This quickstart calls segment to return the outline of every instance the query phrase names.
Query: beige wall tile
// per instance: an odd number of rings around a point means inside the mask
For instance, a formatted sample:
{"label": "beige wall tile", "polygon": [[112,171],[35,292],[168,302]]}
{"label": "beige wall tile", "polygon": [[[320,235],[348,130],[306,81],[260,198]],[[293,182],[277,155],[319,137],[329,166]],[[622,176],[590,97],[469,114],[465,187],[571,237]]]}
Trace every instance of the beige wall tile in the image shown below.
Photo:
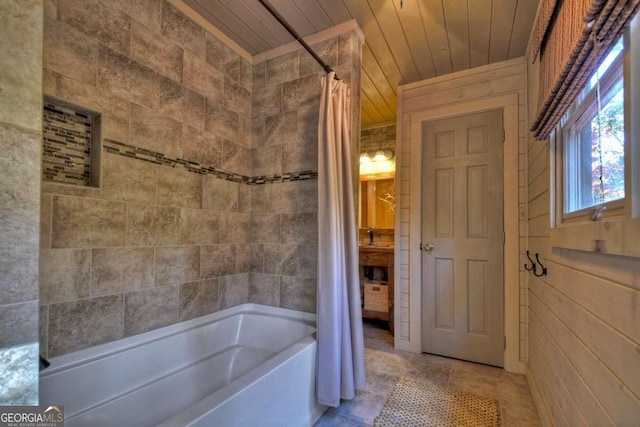
{"label": "beige wall tile", "polygon": [[203,177],[199,174],[187,171],[186,169],[170,168],[164,167],[158,175],[157,182],[157,201],[159,205],[165,205],[194,208],[202,208],[202,185]]}
{"label": "beige wall tile", "polygon": [[201,247],[200,276],[202,278],[212,278],[225,276],[234,274],[235,270],[235,264],[236,250],[235,245],[229,244],[219,244],[217,245],[206,245]]}
{"label": "beige wall tile", "polygon": [[274,244],[280,242],[280,214],[260,214],[256,213],[251,215],[251,243],[270,243]]}
{"label": "beige wall tile", "polygon": [[292,80],[299,78],[299,64],[298,51],[295,51],[273,58],[266,60],[266,86],[274,86]]}
{"label": "beige wall tile", "polygon": [[133,20],[131,27],[131,54],[132,58],[146,65],[164,75],[176,81],[182,81],[183,53],[183,49],[172,43],[166,38],[156,33],[154,33],[147,27]]}
{"label": "beige wall tile", "polygon": [[197,317],[218,311],[220,307],[218,295],[218,279],[209,279],[206,280],[184,284],[180,286],[180,304],[179,315],[180,321],[191,319]]}
{"label": "beige wall tile", "polygon": [[94,86],[96,85],[99,46],[97,42],[88,38],[79,30],[63,22],[46,18],[44,28],[44,69],[58,73]]}
{"label": "beige wall tile", "polygon": [[42,304],[39,308],[39,349],[41,354],[44,358],[48,358],[48,310],[48,306]]}
{"label": "beige wall tile", "polygon": [[138,203],[152,204],[156,204],[156,166],[145,162],[110,153],[103,153],[102,160],[103,169],[102,176],[102,187],[100,191],[101,197],[114,200]]}
{"label": "beige wall tile", "polygon": [[216,134],[218,137],[234,141],[238,139],[239,131],[239,119],[238,114],[230,110],[218,103],[207,99],[206,101],[205,124],[205,130]]}
{"label": "beige wall tile", "polygon": [[186,160],[196,162],[204,166],[211,166],[219,169],[221,165],[222,147],[222,141],[215,134],[206,132],[188,125],[183,125],[182,144],[183,155]]}
{"label": "beige wall tile", "polygon": [[222,170],[245,176],[251,176],[251,149],[234,143],[225,139],[223,142],[222,159]]}
{"label": "beige wall tile", "polygon": [[205,31],[175,8],[166,2],[163,3],[161,30],[162,34],[172,40],[176,43],[197,56],[204,59],[205,55]]}
{"label": "beige wall tile", "polygon": [[180,209],[175,207],[151,206],[139,204],[129,204],[127,212],[127,246],[136,246],[174,245],[179,244],[180,238]]}
{"label": "beige wall tile", "polygon": [[282,276],[280,290],[280,307],[309,312],[316,312],[317,279],[304,279]]}
{"label": "beige wall tile", "polygon": [[313,213],[317,213],[318,209],[318,181],[314,179],[312,180],[302,181],[295,183],[296,193],[296,212]]}
{"label": "beige wall tile", "polygon": [[231,181],[221,179],[211,176],[204,176],[203,189],[203,208],[221,212],[238,212],[238,188],[239,184]]}
{"label": "beige wall tile", "polygon": [[0,37],[0,56],[2,60],[0,67],[0,103],[3,107],[0,111],[1,121],[41,132],[42,84],[42,27],[43,11],[41,2],[31,0],[27,1],[19,1],[13,0],[0,2],[0,25],[2,29],[2,37]]}
{"label": "beige wall tile", "polygon": [[298,255],[298,245],[269,244],[264,244],[264,273],[290,276],[295,276],[297,271]]}
{"label": "beige wall tile", "polygon": [[193,54],[185,50],[184,56],[183,73],[183,83],[187,86],[203,95],[207,98],[218,103],[222,102],[224,76],[221,72]]}
{"label": "beige wall tile", "polygon": [[209,64],[222,72],[228,77],[232,78],[237,82],[249,88],[251,82],[252,70],[251,65],[240,57],[230,48],[210,34],[206,34],[206,60]]}
{"label": "beige wall tile", "polygon": [[287,224],[286,228],[281,226],[281,243],[288,244],[288,243],[303,244],[317,244],[317,239],[318,227],[316,214],[310,214],[303,213],[299,214],[283,214],[281,217],[282,224]]}
{"label": "beige wall tile", "polygon": [[282,86],[278,85],[279,86],[268,86],[263,89],[254,90],[252,94],[252,112],[255,119],[255,117],[279,114],[282,110],[283,101]]}
{"label": "beige wall tile", "polygon": [[130,143],[133,145],[162,153],[167,157],[172,158],[182,158],[182,148],[181,144],[182,132],[182,126],[180,122],[161,115],[149,109],[137,104],[131,103],[131,110]]}
{"label": "beige wall tile", "polygon": [[199,279],[200,267],[200,246],[179,246],[177,247],[160,247],[156,248],[156,286],[177,285],[187,282],[193,281]]}
{"label": "beige wall tile", "polygon": [[126,207],[125,203],[61,196],[54,196],[53,201],[52,224],[52,248],[74,248],[97,247],[124,246],[126,237]]}
{"label": "beige wall tile", "polygon": [[58,0],[58,20],[65,22],[111,48],[126,54],[130,54],[131,24],[131,19],[128,15],[121,11],[108,6],[107,3],[97,0],[85,0],[81,3],[74,0]]}
{"label": "beige wall tile", "polygon": [[112,96],[106,91],[100,91],[96,89],[95,85],[87,84],[78,80],[59,75],[56,81],[56,96],[65,100],[101,114],[101,134],[103,139],[110,139],[126,143],[129,139],[129,103],[123,99],[116,96]]}
{"label": "beige wall tile", "polygon": [[[4,348],[32,343],[38,341],[38,321],[37,317],[38,309],[38,301],[30,301],[7,305],[0,305],[0,348]],[[3,369],[7,359],[3,359]]]}
{"label": "beige wall tile", "polygon": [[172,324],[178,321],[179,293],[179,286],[163,287],[131,292],[125,294],[124,301],[124,335],[129,336]]}
{"label": "beige wall tile", "polygon": [[142,23],[156,33],[160,33],[161,16],[163,0],[137,0],[133,1],[127,0],[109,0],[109,4],[127,14],[134,19]]}
{"label": "beige wall tile", "polygon": [[160,81],[160,75],[156,72],[129,58],[128,57],[106,47],[101,45],[98,54],[98,72],[97,81],[98,89],[117,97],[151,108],[155,109],[159,108]]}
{"label": "beige wall tile", "polygon": [[91,296],[115,294],[154,286],[154,248],[150,247],[135,248],[127,247],[123,248],[92,249],[91,278]]}
{"label": "beige wall tile", "polygon": [[[332,38],[332,39],[317,43],[312,46],[313,50],[328,64],[332,64],[333,67],[338,64],[338,38]],[[299,75],[304,76],[310,74],[315,74],[322,73],[323,71],[322,67],[316,62],[314,58],[307,54],[307,52],[302,50],[298,50],[299,60]],[[337,74],[342,78],[343,78],[342,72]]]}
{"label": "beige wall tile", "polygon": [[238,187],[239,192],[238,193],[238,211],[240,212],[251,213],[252,199],[251,201],[252,194],[251,190],[251,186],[246,184],[239,184]]}
{"label": "beige wall tile", "polygon": [[317,266],[318,262],[318,245],[298,245],[298,254],[296,271],[295,276],[301,278],[317,278],[318,270]]}
{"label": "beige wall tile", "polygon": [[196,244],[201,245],[217,244],[220,240],[220,214],[216,211],[193,209],[181,209],[180,226],[181,244],[186,245]]}
{"label": "beige wall tile", "polygon": [[234,274],[247,273],[250,271],[251,265],[251,244],[235,244],[235,267]]}
{"label": "beige wall tile", "polygon": [[296,111],[292,111],[280,114],[265,117],[265,145],[277,145],[298,142],[298,119],[299,113]]}
{"label": "beige wall tile", "polygon": [[48,194],[41,194],[40,225],[40,248],[42,249],[51,248],[51,232],[52,210],[52,195]]}
{"label": "beige wall tile", "polygon": [[280,300],[280,276],[274,275],[261,274],[251,273],[249,279],[248,302],[273,306],[278,307]]}
{"label": "beige wall tile", "polygon": [[88,297],[90,293],[91,267],[91,249],[48,249],[40,251],[40,304],[47,304],[75,300]]}
{"label": "beige wall tile", "polygon": [[251,174],[254,176],[265,176],[278,175],[283,173],[282,162],[283,153],[282,152],[282,145],[274,145],[251,149]]}
{"label": "beige wall tile", "polygon": [[218,291],[220,302],[220,309],[222,309],[242,304],[248,301],[249,295],[249,273],[239,274],[223,277],[218,280]]}
{"label": "beige wall tile", "polygon": [[311,75],[287,82],[283,84],[283,102],[282,107],[283,111],[288,111],[311,105],[319,104],[320,97],[318,95],[320,92],[320,84],[321,80],[315,74]]}
{"label": "beige wall tile", "polygon": [[249,213],[234,213],[224,212],[221,214],[220,225],[220,243],[234,243],[238,244],[250,242],[251,226]]}
{"label": "beige wall tile", "polygon": [[251,117],[251,90],[228,77],[226,77],[224,83],[224,89],[223,104],[229,109],[247,117]]}
{"label": "beige wall tile", "polygon": [[289,213],[296,212],[296,182],[283,182],[264,186],[264,200],[263,211],[265,212],[282,213]]}
{"label": "beige wall tile", "polygon": [[191,125],[199,129],[204,128],[205,102],[204,97],[196,92],[182,85],[164,77],[160,77],[160,101],[159,110],[161,114],[179,121],[183,123]]}
{"label": "beige wall tile", "polygon": [[123,295],[113,295],[49,305],[49,340],[48,355],[52,357],[115,340],[123,337],[124,332],[123,321]]}

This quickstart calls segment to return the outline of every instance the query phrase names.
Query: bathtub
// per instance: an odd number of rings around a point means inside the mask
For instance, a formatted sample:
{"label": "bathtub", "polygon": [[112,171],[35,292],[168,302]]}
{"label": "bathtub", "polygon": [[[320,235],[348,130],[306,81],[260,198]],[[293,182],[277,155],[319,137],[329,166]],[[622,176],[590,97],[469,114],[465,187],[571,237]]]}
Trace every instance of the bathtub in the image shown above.
{"label": "bathtub", "polygon": [[40,404],[64,406],[65,426],[198,426],[311,426],[327,408],[315,402],[315,315],[285,309],[253,304],[244,304],[208,315],[102,345],[52,358],[50,367],[40,373]]}

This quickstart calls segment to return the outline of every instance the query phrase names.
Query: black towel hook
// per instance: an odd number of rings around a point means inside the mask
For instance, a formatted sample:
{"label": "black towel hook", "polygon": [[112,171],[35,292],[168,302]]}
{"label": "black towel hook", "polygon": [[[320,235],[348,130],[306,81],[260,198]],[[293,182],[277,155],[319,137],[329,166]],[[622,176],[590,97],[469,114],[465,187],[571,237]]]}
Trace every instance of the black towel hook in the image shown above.
{"label": "black towel hook", "polygon": [[526,252],[526,256],[531,264],[529,267],[527,264],[524,264],[524,267],[526,271],[533,271],[535,275],[536,267],[536,263],[531,259],[529,250],[527,250]]}
{"label": "black towel hook", "polygon": [[540,266],[542,270],[541,274],[537,274],[534,267],[534,269],[533,272],[536,277],[542,277],[547,275],[547,268],[543,266],[539,259],[539,254],[537,253],[536,252],[535,257],[537,262]]}

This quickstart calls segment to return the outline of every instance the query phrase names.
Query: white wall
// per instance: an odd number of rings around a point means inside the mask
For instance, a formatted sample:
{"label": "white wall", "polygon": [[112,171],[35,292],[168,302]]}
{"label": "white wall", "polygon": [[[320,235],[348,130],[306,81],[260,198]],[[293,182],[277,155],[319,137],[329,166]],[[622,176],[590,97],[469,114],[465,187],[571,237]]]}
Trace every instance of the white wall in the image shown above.
{"label": "white wall", "polygon": [[[548,269],[548,275],[542,279],[527,275],[529,283],[529,360],[527,375],[535,402],[544,425],[602,425],[637,426],[640,421],[640,262],[638,258],[598,253],[588,250],[561,249],[570,241],[585,241],[583,233],[565,228],[560,237],[558,228],[550,230],[551,169],[550,158],[552,151],[549,140],[536,141],[530,132],[527,137],[528,197],[528,214],[527,219],[529,250],[540,253],[542,261]],[[535,119],[540,64],[528,62],[529,124]],[[624,233],[632,236],[640,220],[627,220]],[[609,238],[605,244],[614,249],[617,242]],[[612,225],[609,235],[614,233],[616,227]],[[635,246],[637,252],[638,240],[636,231]],[[618,236],[617,243],[626,240]]]}

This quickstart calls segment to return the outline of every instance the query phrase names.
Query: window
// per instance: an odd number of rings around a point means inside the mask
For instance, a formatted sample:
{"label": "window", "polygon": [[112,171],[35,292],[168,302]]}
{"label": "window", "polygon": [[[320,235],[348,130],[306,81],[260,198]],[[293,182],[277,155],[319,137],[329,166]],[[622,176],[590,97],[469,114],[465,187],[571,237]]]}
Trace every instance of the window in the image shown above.
{"label": "window", "polygon": [[562,169],[562,185],[559,189],[562,196],[562,222],[589,219],[603,215],[609,216],[623,213],[625,194],[625,136],[623,40],[622,37],[602,62],[573,106],[567,113],[560,125],[558,133],[562,158],[559,165]]}

